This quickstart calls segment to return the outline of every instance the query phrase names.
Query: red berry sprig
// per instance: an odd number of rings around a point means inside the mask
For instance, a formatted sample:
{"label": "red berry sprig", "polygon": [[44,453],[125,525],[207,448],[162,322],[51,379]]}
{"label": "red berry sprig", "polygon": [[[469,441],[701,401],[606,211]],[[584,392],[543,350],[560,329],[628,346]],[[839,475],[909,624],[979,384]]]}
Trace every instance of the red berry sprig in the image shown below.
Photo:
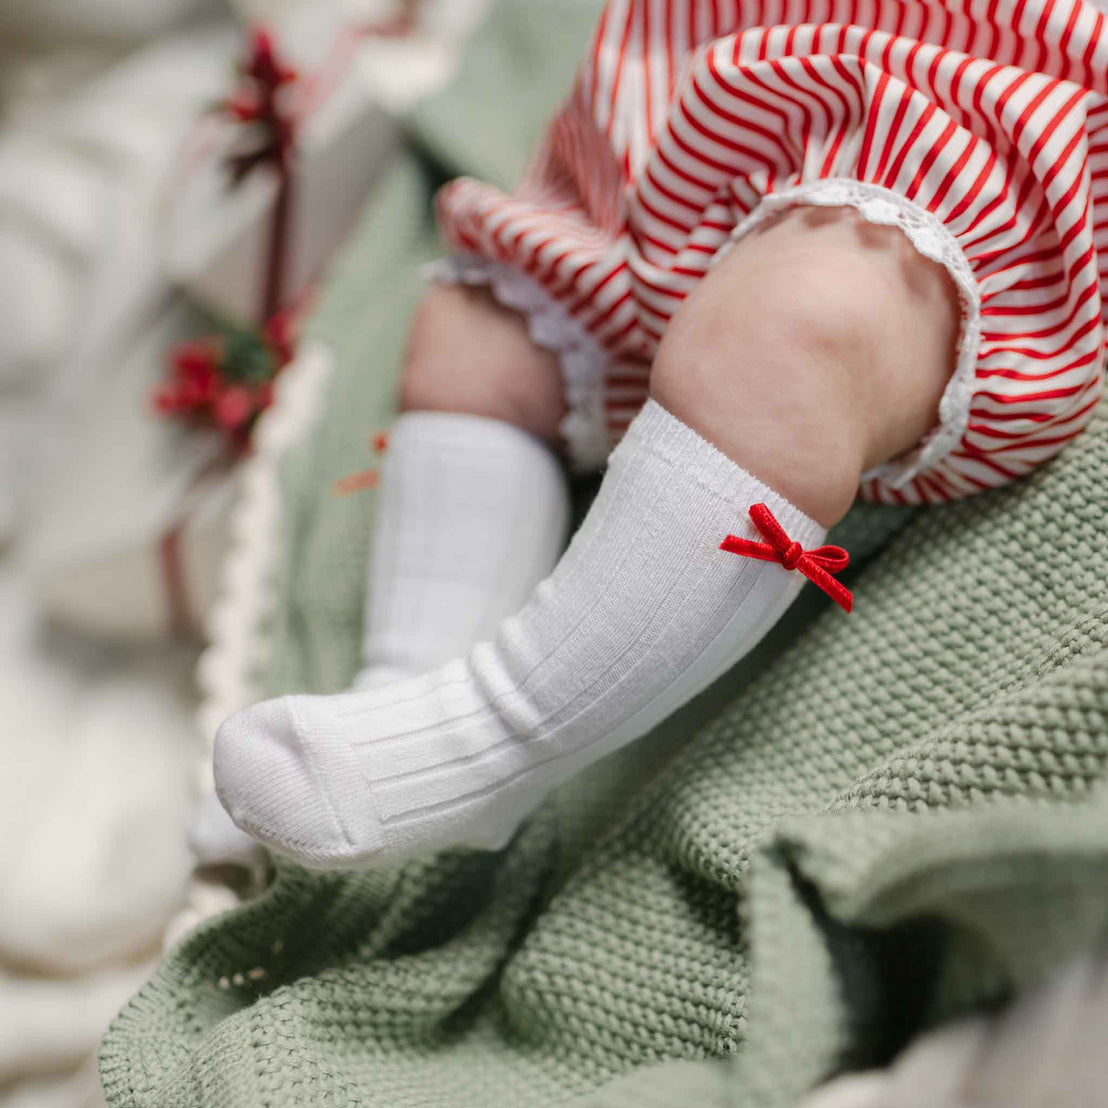
{"label": "red berry sprig", "polygon": [[279,326],[266,327],[281,334],[280,345],[244,331],[227,330],[220,334],[178,344],[170,353],[169,378],[153,395],[153,406],[158,413],[198,427],[215,428],[222,432],[233,451],[239,452],[248,445],[250,433],[257,418],[273,401],[273,378],[292,355],[287,319]]}
{"label": "red berry sprig", "polygon": [[282,105],[281,89],[298,79],[298,71],[284,63],[277,56],[272,35],[264,28],[258,27],[252,31],[247,55],[239,68],[242,83],[218,107],[237,122],[250,125],[256,137],[228,159],[232,179],[237,183],[258,165],[268,163],[283,167],[287,165],[292,149],[294,134],[294,121]]}

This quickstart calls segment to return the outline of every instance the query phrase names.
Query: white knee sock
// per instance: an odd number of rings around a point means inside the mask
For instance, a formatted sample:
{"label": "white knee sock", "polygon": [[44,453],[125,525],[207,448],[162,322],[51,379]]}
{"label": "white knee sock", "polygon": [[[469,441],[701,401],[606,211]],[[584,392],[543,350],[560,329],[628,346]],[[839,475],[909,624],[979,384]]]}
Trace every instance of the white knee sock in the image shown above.
{"label": "white knee sock", "polygon": [[562,469],[550,450],[532,435],[498,420],[450,413],[414,412],[402,414],[390,430],[377,506],[367,586],[363,668],[354,681],[354,688],[370,688],[429,670],[467,651],[475,642],[492,637],[499,622],[524,604],[538,582],[551,572],[563,547],[569,519],[569,498]]}
{"label": "white knee sock", "polygon": [[[363,663],[352,688],[369,689],[426,671],[465,652],[481,638],[491,638],[500,620],[521,608],[537,584],[551,572],[562,550],[569,519],[569,500],[563,470],[550,450],[534,437],[501,421],[453,413],[416,412],[400,415],[390,431],[377,506],[367,585]],[[232,824],[213,796],[197,808],[190,830],[190,847],[203,864],[251,862],[259,847]]]}
{"label": "white knee sock", "polygon": [[237,823],[274,849],[315,867],[367,866],[454,844],[496,844],[547,789],[618,746],[645,733],[742,657],[780,617],[804,583],[800,573],[719,548],[728,533],[759,541],[748,511],[764,501],[792,541],[784,563],[796,567],[800,551],[821,542],[825,530],[654,402],[648,402],[615,452],[595,503],[556,569],[517,614],[501,622],[494,639],[430,673],[381,688],[331,697],[294,696],[264,703],[225,722],[216,739],[215,774],[219,796]]}

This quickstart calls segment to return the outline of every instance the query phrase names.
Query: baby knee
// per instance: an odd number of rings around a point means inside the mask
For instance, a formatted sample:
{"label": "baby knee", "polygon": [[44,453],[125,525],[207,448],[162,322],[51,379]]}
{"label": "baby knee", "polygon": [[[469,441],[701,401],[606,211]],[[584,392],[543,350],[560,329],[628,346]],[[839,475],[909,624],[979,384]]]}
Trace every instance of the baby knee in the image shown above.
{"label": "baby knee", "polygon": [[902,233],[895,228],[864,226],[851,210],[802,208],[788,211],[764,228],[738,242],[701,281],[673,315],[654,364],[656,383],[663,384],[676,374],[688,384],[691,375],[699,387],[739,380],[745,384],[766,372],[776,377],[786,361],[800,372],[818,365],[821,375],[840,366],[851,368],[842,385],[861,379],[881,346],[881,335],[892,327],[899,307],[890,284],[891,269],[900,263]]}
{"label": "baby knee", "polygon": [[531,343],[524,318],[496,303],[487,290],[453,286],[437,286],[431,290],[418,309],[411,328],[400,383],[400,406],[402,410],[448,411],[503,420],[550,441],[556,437],[565,406],[557,356]]}
{"label": "baby knee", "polygon": [[766,250],[767,242],[749,245],[744,241],[696,286],[672,317],[652,366],[651,391],[664,405],[714,423],[733,425],[735,418],[744,425],[755,419],[772,426],[777,437],[788,438],[801,429],[810,438],[814,422],[826,422],[835,427],[835,437],[844,448],[853,441],[860,386],[873,337],[872,301],[855,281],[851,287],[790,249],[785,239],[778,240],[779,249]]}
{"label": "baby knee", "polygon": [[738,462],[819,518],[833,521],[850,505],[861,472],[913,447],[937,420],[938,402],[951,371],[958,324],[958,299],[943,268],[917,254],[899,229],[867,225],[850,209],[796,209],[739,242],[693,290],[672,317],[656,356],[650,385],[654,397]]}

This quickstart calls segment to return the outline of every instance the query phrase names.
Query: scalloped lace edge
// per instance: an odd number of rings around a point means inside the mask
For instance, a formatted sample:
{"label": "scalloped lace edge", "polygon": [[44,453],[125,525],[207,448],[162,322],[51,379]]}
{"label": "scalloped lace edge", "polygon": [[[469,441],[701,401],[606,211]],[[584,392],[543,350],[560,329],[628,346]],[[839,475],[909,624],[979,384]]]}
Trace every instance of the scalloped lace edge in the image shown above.
{"label": "scalloped lace edge", "polygon": [[[325,387],[333,372],[334,356],[331,346],[318,340],[305,340],[300,350],[276,380],[273,403],[261,416],[255,429],[253,453],[242,463],[237,499],[230,518],[230,547],[222,568],[220,594],[206,621],[207,646],[197,662],[196,679],[201,697],[196,716],[203,747],[197,768],[198,801],[213,792],[212,747],[216,729],[224,719],[257,701],[262,691],[257,676],[265,648],[264,624],[274,609],[276,594],[274,567],[280,544],[283,503],[279,474],[280,465],[290,448],[306,440],[322,416]],[[196,869],[188,881],[183,904],[164,932],[163,949],[168,950],[203,922],[237,906],[242,900],[232,888]],[[262,866],[251,878],[260,889]]]}
{"label": "scalloped lace edge", "polygon": [[196,675],[201,697],[197,718],[208,756],[202,770],[201,787],[204,792],[212,791],[210,750],[216,729],[225,718],[257,701],[260,691],[257,675],[264,650],[264,626],[275,605],[275,563],[280,544],[283,503],[278,469],[289,449],[305,440],[322,417],[324,389],[333,372],[334,356],[331,346],[318,340],[308,340],[276,380],[273,405],[259,418],[253,441],[254,451],[242,464],[238,497],[230,519],[230,548],[223,564],[220,595],[206,622],[208,645],[198,661]]}
{"label": "scalloped lace edge", "polygon": [[558,354],[568,411],[559,427],[572,467],[581,473],[604,466],[611,448],[604,409],[604,374],[608,359],[600,347],[572,317],[538,285],[523,273],[507,265],[468,254],[454,254],[425,266],[424,275],[431,281],[487,287],[499,303],[526,316],[530,339],[538,346]]}
{"label": "scalloped lace edge", "polygon": [[899,193],[883,187],[845,178],[829,178],[805,183],[764,196],[756,209],[732,231],[729,241],[714,255],[713,266],[738,241],[778,213],[796,206],[854,207],[868,223],[899,227],[919,254],[944,266],[956,285],[963,310],[954,369],[939,403],[939,423],[913,451],[880,465],[863,474],[862,480],[879,480],[892,489],[898,489],[937,464],[959,444],[965,433],[972,401],[981,330],[980,297],[978,283],[956,239],[939,219]]}

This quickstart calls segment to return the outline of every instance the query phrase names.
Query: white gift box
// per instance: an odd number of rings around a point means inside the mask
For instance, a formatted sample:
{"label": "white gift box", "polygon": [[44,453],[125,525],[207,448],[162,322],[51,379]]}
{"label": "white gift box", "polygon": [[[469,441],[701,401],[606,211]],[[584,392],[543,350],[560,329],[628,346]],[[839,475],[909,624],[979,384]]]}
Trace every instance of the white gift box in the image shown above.
{"label": "white gift box", "polygon": [[[317,275],[351,227],[384,163],[397,142],[398,127],[373,86],[363,78],[356,63],[361,44],[357,31],[326,17],[328,5],[294,8],[273,30],[277,58],[297,69],[298,79],[281,92],[297,120],[290,166],[291,198],[286,230],[286,255],[281,278],[282,304],[298,296]],[[259,165],[236,184],[231,179],[227,160],[240,145],[246,125],[214,113],[200,121],[182,156],[180,171],[167,194],[166,265],[170,278],[195,300],[219,316],[241,323],[260,323],[279,181],[273,165]],[[228,74],[228,95],[233,91],[234,75]]]}
{"label": "white gift box", "polygon": [[219,569],[228,543],[228,522],[238,479],[223,461],[224,442],[217,432],[197,431],[153,413],[150,394],[161,383],[168,349],[179,339],[197,333],[196,314],[179,305],[168,310],[132,349],[109,384],[90,403],[80,428],[48,470],[23,548],[44,616],[96,635],[127,639],[151,638],[179,630],[200,628],[218,590]]}
{"label": "white gift box", "polygon": [[[291,169],[291,209],[287,229],[287,252],[281,284],[283,304],[299,295],[320,272],[353,223],[380,170],[400,138],[394,115],[441,85],[455,66],[461,44],[485,12],[488,0],[425,0],[411,34],[394,38],[366,33],[373,23],[395,13],[397,5],[377,0],[312,0],[275,13],[269,21],[277,57],[301,74],[285,96],[298,118]],[[166,264],[170,277],[210,311],[237,322],[260,322],[279,181],[273,166],[258,167],[232,187],[226,161],[242,134],[243,125],[216,114],[200,122],[167,199]],[[235,81],[229,73],[227,93]]]}

